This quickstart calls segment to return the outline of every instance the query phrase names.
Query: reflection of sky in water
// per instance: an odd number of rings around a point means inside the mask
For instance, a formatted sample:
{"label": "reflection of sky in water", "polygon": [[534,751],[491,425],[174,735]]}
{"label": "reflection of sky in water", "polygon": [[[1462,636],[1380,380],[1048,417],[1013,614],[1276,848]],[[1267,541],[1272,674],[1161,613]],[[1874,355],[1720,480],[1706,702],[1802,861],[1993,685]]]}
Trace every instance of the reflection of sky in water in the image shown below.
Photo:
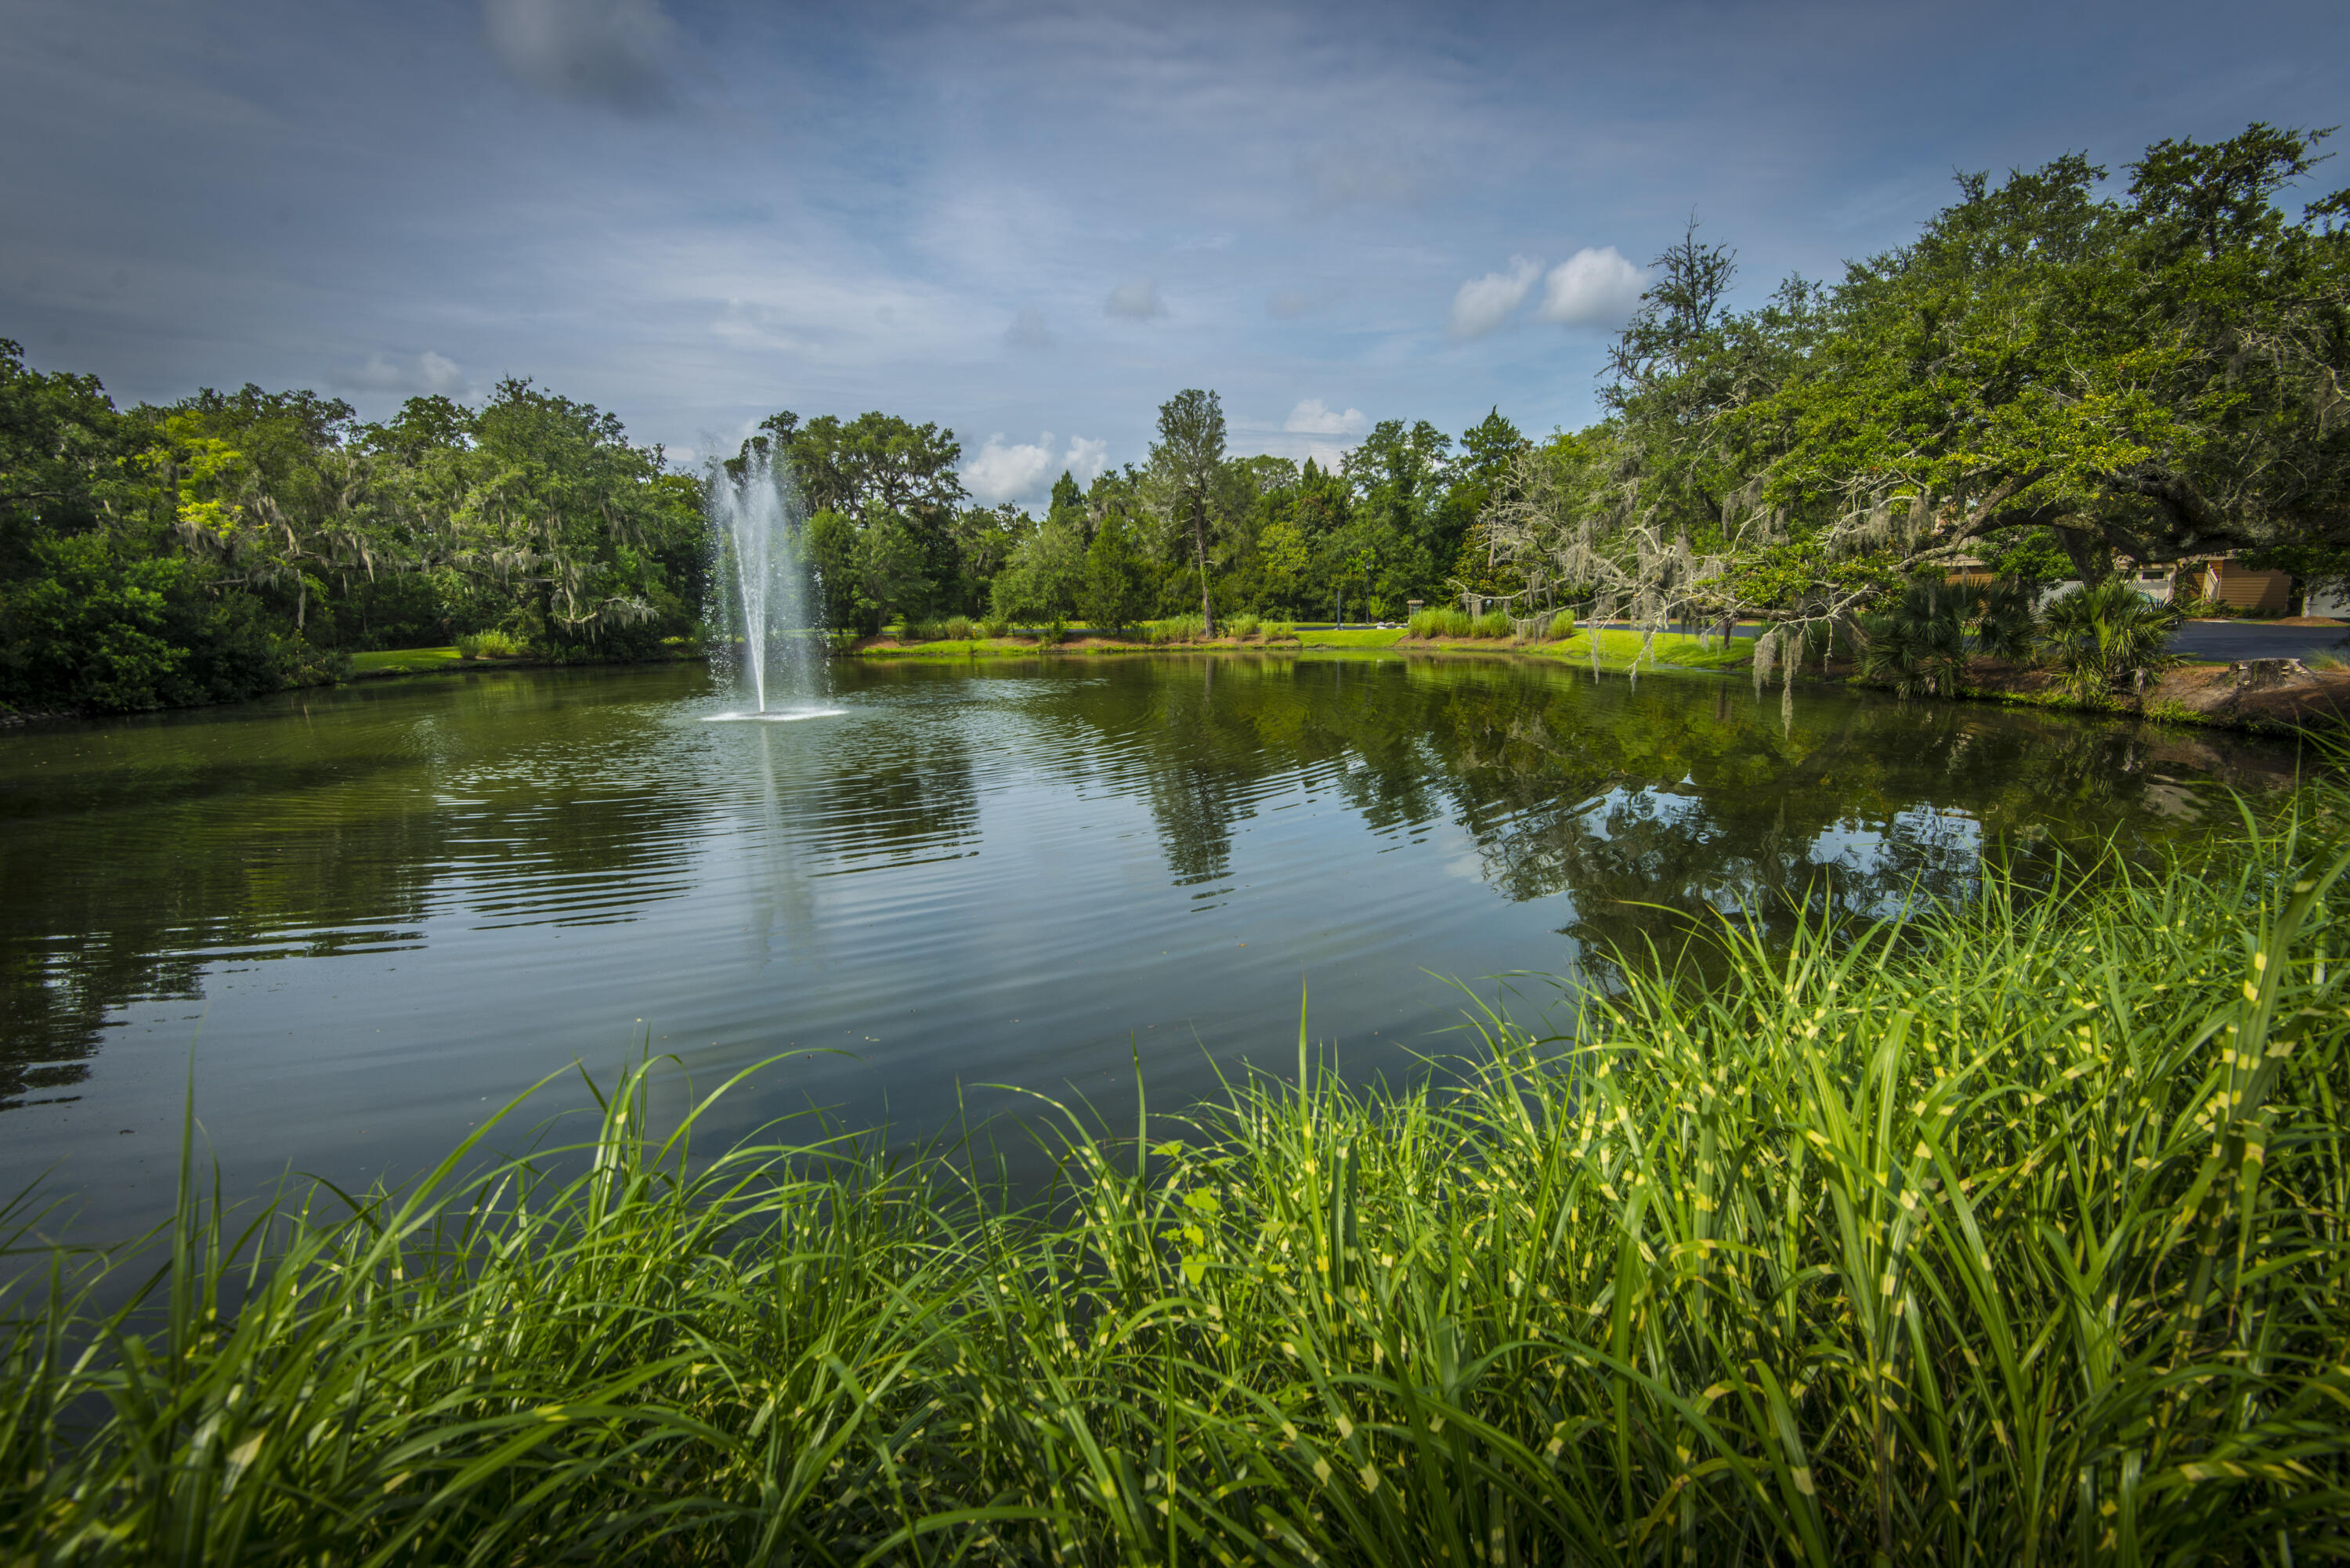
{"label": "reflection of sky in water", "polygon": [[1978,888],[1984,841],[1981,824],[1960,807],[1912,807],[1897,812],[1880,827],[1845,824],[1820,832],[1808,851],[1813,863],[1838,873],[1846,888],[1857,884],[1869,889],[1866,895],[1840,899],[1846,911],[1872,919],[1887,919],[1905,912],[1922,894],[1926,900],[1970,898]]}
{"label": "reflection of sky in water", "polygon": [[[1623,682],[1547,670],[1170,659],[980,672],[847,667],[822,724],[702,724],[720,704],[694,670],[492,676],[16,737],[0,758],[0,938],[24,956],[0,1020],[0,1181],[54,1164],[130,1215],[154,1196],[198,1027],[199,1111],[238,1179],[294,1167],[356,1178],[435,1154],[496,1100],[577,1057],[608,1067],[642,1043],[680,1054],[704,1080],[778,1050],[838,1048],[763,1079],[731,1127],[813,1102],[917,1128],[1011,1103],[972,1085],[1005,1082],[1129,1100],[1135,1058],[1162,1103],[1207,1093],[1248,1059],[1293,1062],[1299,993],[1351,1071],[1408,1070],[1415,1054],[1455,1048],[1461,999],[1444,977],[1581,971],[1596,957],[1664,938],[1705,909],[1774,922],[1824,888],[1848,914],[1890,915],[1910,896],[1964,897],[1989,842],[2135,831],[2191,815],[2219,771],[2254,783],[2272,753],[2181,742],[2158,758],[2129,733],[1982,711],[1804,693],[1792,721],[1732,684],[1699,679]],[[1556,1000],[1539,981],[1519,981],[1522,1013]]]}

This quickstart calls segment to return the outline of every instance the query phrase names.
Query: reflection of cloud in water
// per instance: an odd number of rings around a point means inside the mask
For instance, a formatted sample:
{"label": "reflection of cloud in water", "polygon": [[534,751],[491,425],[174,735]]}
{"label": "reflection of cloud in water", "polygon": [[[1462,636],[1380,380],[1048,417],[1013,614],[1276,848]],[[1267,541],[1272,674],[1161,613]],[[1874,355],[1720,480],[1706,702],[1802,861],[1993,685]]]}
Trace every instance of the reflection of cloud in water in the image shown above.
{"label": "reflection of cloud in water", "polygon": [[2204,805],[2187,786],[2172,781],[2154,778],[2145,787],[2140,799],[2146,808],[2158,815],[2178,820],[2190,820],[2202,815]]}
{"label": "reflection of cloud in water", "polygon": [[1820,831],[1807,851],[1812,864],[1834,872],[1841,906],[1848,912],[1878,919],[1902,914],[1914,901],[1962,900],[1972,897],[1980,887],[1984,842],[1982,825],[1961,808],[1918,806],[1900,810],[1877,827],[1846,823]]}

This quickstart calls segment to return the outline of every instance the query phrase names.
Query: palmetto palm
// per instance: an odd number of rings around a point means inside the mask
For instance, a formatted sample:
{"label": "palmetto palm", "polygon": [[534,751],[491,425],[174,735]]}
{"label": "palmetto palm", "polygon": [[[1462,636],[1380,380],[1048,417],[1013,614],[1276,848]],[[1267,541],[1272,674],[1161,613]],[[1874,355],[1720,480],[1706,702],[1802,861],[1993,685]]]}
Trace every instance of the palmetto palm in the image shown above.
{"label": "palmetto palm", "polygon": [[1974,587],[1970,617],[1978,651],[2021,662],[2030,659],[2035,652],[2037,624],[2034,592],[2030,585],[2008,577]]}
{"label": "palmetto palm", "polygon": [[2041,617],[2041,644],[2071,694],[2083,699],[2106,696],[2126,682],[2141,700],[2146,680],[2177,660],[2168,651],[2169,638],[2183,616],[2175,606],[2156,604],[2122,579],[2110,577],[2059,596],[2047,606]]}
{"label": "palmetto palm", "polygon": [[1919,694],[1954,696],[1963,687],[1968,658],[1967,633],[1972,598],[1964,590],[1940,582],[1922,581],[1911,583],[1888,611],[1863,618],[1862,628],[1866,639],[1861,665],[1866,678],[1889,682],[1904,697]]}

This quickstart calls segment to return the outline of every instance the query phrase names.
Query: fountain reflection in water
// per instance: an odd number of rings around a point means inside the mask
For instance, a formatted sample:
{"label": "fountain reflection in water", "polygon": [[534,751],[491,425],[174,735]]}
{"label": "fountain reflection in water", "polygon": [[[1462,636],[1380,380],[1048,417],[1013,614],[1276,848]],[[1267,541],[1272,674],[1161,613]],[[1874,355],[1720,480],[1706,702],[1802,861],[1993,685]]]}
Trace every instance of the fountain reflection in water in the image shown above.
{"label": "fountain reflection in water", "polygon": [[712,655],[754,702],[753,710],[710,715],[713,721],[785,722],[837,715],[843,711],[826,702],[820,622],[812,611],[818,599],[815,572],[804,556],[806,511],[787,463],[755,447],[747,452],[739,475],[712,462],[706,488],[711,558],[711,622],[720,632]]}

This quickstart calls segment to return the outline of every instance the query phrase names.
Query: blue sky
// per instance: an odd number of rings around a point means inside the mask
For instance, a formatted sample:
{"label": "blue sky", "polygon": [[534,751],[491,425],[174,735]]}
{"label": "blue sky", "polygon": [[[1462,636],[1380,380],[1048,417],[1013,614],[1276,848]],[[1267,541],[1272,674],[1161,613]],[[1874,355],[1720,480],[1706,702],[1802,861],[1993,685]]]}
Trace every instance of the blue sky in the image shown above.
{"label": "blue sky", "polygon": [[2029,166],[2081,149],[2116,170],[2151,139],[2350,120],[2350,5],[2294,0],[2198,5],[744,5],[695,0],[0,1],[0,326],[40,367],[95,370],[120,401],[176,399],[202,385],[311,386],[380,416],[417,390],[473,397],[507,373],[617,411],[635,435],[684,455],[733,444],[765,412],[893,411],[957,431],[975,494],[1034,502],[1060,470],[1142,460],[1159,402],[1187,385],[1221,391],[1236,450],[1328,455],[1378,418],[1427,418],[1457,433],[1493,406],[1535,432],[1593,418],[1595,371],[1649,260],[1690,218],[1739,251],[1744,296],[1902,242],[1945,197],[1952,171]]}

